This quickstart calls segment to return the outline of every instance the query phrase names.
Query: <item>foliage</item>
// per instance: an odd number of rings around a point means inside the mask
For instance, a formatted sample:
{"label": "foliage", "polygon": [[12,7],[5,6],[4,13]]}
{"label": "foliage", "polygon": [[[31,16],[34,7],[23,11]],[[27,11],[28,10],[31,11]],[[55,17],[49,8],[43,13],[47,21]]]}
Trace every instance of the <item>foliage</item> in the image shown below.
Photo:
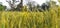
{"label": "foliage", "polygon": [[50,10],[49,11],[39,12],[22,12],[12,11],[8,12],[10,11],[5,12],[7,11],[0,11],[0,28],[60,28],[60,8],[59,6],[57,10],[57,8],[53,9],[55,8],[50,8]]}
{"label": "foliage", "polygon": [[[6,1],[9,5],[12,8],[10,10],[14,10],[16,9],[20,11],[21,8],[23,7],[23,0],[20,1],[19,0],[6,0]],[[17,2],[19,2],[19,4],[18,5],[16,5]],[[16,7],[17,6],[17,7]]]}
{"label": "foliage", "polygon": [[5,9],[6,7],[2,5],[0,5],[0,11],[6,10]]}

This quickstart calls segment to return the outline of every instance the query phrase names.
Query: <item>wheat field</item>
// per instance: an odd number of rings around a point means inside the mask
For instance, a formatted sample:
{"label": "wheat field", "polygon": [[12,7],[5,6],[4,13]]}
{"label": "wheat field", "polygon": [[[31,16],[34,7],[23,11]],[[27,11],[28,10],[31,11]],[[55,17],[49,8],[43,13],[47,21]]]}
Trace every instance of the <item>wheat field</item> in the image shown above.
{"label": "wheat field", "polygon": [[59,8],[55,10],[53,9],[49,10],[51,11],[38,12],[23,12],[11,11],[0,11],[0,28],[60,28],[60,9]]}

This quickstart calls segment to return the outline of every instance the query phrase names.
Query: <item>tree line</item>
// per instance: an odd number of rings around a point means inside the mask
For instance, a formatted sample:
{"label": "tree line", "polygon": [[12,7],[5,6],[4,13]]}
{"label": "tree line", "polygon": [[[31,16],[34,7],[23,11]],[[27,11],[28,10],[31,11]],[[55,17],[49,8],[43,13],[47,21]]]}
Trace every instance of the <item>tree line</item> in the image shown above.
{"label": "tree line", "polygon": [[[17,0],[11,0],[13,1],[9,0],[10,1],[7,0],[6,1],[9,5],[11,8],[10,10],[7,9],[7,11],[24,11],[24,10],[27,11],[27,10],[30,11],[43,11],[47,9],[48,11],[49,9],[50,8],[54,6],[57,7],[55,6],[59,6],[55,4],[57,3],[53,1],[47,2],[42,4],[41,6],[34,1],[31,1],[27,0],[28,3],[26,3],[28,4],[23,6],[23,0],[18,1],[20,0],[15,1]],[[0,10],[2,10],[6,9],[6,6],[4,6],[0,4]],[[15,5],[14,7],[15,3],[19,2],[19,3],[16,8],[16,6]],[[21,1],[21,2],[20,3],[20,1]],[[11,2],[12,2],[12,3],[11,4]],[[36,4],[36,5],[35,6],[35,4]]]}

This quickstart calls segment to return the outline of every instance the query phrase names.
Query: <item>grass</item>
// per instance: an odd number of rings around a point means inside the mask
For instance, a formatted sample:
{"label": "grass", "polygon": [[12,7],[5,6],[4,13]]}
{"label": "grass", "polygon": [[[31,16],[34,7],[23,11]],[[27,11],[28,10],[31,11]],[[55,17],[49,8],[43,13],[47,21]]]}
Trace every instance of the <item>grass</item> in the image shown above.
{"label": "grass", "polygon": [[[17,12],[17,11],[15,11],[13,12],[11,11],[9,12],[9,11],[6,12],[6,11],[0,11],[0,28],[60,28],[60,9],[57,9],[57,10],[52,9],[50,11],[45,11],[45,12]],[[58,10],[58,11],[57,11]]]}

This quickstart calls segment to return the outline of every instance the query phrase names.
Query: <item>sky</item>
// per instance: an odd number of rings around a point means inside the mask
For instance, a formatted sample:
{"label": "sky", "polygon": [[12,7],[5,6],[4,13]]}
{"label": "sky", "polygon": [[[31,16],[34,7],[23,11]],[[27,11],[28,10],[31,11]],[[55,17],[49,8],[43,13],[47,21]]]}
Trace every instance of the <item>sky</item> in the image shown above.
{"label": "sky", "polygon": [[[36,2],[40,5],[42,5],[42,3],[46,3],[45,2],[50,0],[31,0]],[[2,1],[3,5],[4,5],[8,7],[9,7],[8,2],[7,4],[6,0],[0,0],[1,3]],[[26,0],[23,0],[23,3],[26,4]],[[52,0],[56,2],[57,2],[58,5],[58,1],[57,0]]]}

